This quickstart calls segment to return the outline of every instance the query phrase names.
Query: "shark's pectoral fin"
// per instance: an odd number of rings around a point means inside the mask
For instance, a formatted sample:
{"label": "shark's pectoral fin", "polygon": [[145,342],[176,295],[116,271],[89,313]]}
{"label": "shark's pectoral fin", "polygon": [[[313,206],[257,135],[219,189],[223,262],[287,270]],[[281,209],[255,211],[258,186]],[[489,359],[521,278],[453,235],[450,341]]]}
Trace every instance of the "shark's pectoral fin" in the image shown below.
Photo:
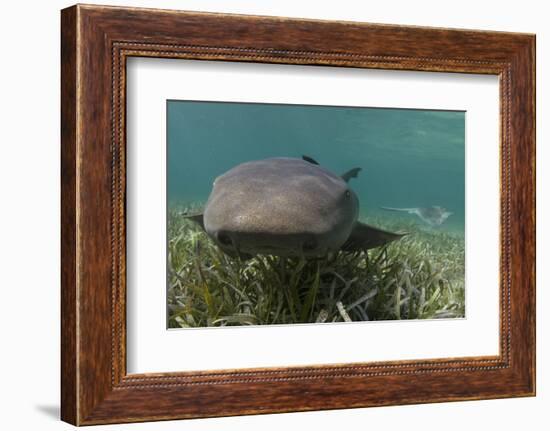
{"label": "shark's pectoral fin", "polygon": [[342,250],[347,251],[357,251],[366,250],[384,245],[395,240],[399,239],[408,233],[395,233],[387,231],[359,222],[357,222],[354,227],[348,239],[342,247]]}
{"label": "shark's pectoral fin", "polygon": [[195,214],[187,215],[189,214],[183,214],[183,217],[187,219],[191,220],[199,225],[204,230],[205,230],[204,223],[203,213],[199,213]]}
{"label": "shark's pectoral fin", "polygon": [[361,168],[357,167],[352,169],[351,169],[343,174],[341,176],[342,179],[347,182],[352,178],[357,178],[358,174],[361,170]]}

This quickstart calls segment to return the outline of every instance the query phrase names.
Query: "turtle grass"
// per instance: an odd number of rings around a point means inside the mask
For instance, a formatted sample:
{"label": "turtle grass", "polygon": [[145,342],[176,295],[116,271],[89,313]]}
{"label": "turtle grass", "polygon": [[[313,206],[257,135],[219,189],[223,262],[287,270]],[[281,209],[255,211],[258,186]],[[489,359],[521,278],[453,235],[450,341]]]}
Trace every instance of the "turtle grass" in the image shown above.
{"label": "turtle grass", "polygon": [[310,260],[261,255],[245,261],[226,256],[195,223],[181,216],[181,210],[171,209],[168,216],[168,326],[172,328],[247,325],[364,321],[372,320],[427,319],[465,317],[464,264],[464,238],[441,231],[424,231],[415,224],[379,219],[369,219],[365,221],[392,231],[408,231],[409,235],[384,247],[363,252],[349,253],[339,252],[327,257]]}

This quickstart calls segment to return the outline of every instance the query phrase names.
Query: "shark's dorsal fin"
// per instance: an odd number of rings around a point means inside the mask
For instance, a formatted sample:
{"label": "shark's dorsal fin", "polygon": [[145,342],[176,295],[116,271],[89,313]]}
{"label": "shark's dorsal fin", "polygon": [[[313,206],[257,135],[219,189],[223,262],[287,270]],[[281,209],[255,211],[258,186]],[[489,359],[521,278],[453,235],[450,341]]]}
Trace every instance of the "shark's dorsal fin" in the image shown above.
{"label": "shark's dorsal fin", "polygon": [[[341,175],[341,178],[348,183],[351,178],[357,178],[358,173],[361,171],[361,168],[356,168],[350,169],[350,170]],[[307,162],[316,165],[320,165],[316,160],[311,157],[304,155],[302,155],[302,159]]]}
{"label": "shark's dorsal fin", "polygon": [[347,251],[362,251],[381,246],[407,235],[407,233],[395,233],[376,228],[361,222],[357,221],[348,239],[342,247],[342,250]]}
{"label": "shark's dorsal fin", "polygon": [[319,165],[319,163],[317,161],[310,157],[305,155],[302,155],[302,158],[303,160],[315,165]]}
{"label": "shark's dorsal fin", "polygon": [[347,182],[352,178],[357,178],[358,174],[361,170],[361,168],[357,167],[352,169],[351,169],[343,174],[341,176],[342,179]]}

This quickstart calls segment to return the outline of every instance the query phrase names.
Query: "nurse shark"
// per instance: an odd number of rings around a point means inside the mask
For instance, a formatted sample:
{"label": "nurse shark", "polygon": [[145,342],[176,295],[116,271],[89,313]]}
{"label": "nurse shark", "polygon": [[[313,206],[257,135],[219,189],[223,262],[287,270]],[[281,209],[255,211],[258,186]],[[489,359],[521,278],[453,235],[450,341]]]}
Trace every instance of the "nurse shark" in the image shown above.
{"label": "nurse shark", "polygon": [[302,159],[286,157],[271,158],[239,164],[215,179],[212,190],[202,213],[186,216],[199,224],[213,241],[227,254],[234,257],[249,258],[258,254],[312,258],[325,256],[329,253],[338,251],[355,252],[382,246],[403,237],[407,233],[393,233],[358,221],[359,199],[347,183],[357,176],[361,168],[354,168],[341,175],[337,175],[320,165],[310,157],[304,155]]}

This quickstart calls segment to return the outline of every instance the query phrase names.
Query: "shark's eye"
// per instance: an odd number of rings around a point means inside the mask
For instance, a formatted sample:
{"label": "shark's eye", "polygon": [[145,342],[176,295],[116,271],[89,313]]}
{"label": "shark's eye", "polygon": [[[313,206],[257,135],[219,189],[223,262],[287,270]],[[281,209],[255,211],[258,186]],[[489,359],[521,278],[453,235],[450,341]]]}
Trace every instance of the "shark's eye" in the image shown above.
{"label": "shark's eye", "polygon": [[345,195],[346,198],[350,198],[351,194],[349,190],[346,190]]}

